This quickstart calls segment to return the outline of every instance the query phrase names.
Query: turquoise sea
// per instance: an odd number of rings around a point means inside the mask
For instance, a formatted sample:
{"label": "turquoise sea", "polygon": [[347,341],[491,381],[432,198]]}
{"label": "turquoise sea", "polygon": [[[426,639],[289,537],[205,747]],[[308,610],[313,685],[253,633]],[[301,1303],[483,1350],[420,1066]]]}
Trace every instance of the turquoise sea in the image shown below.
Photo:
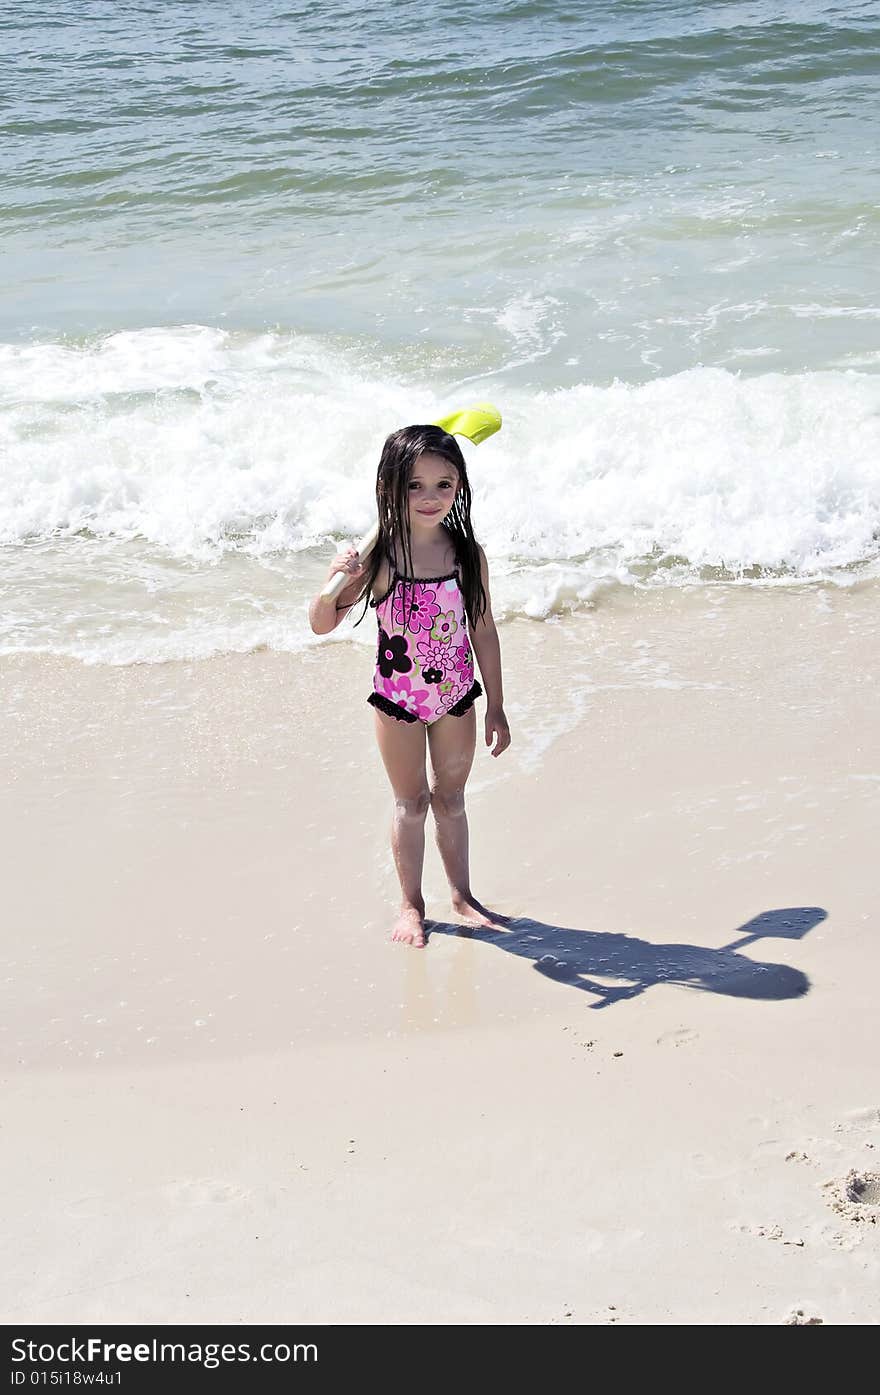
{"label": "turquoise sea", "polygon": [[606,588],[669,585],[850,585],[875,574],[880,556],[880,155],[880,3],[498,3],[212,3],[208,0],[48,5],[22,0],[0,14],[3,287],[0,310],[0,653],[51,652],[112,664],[311,643],[303,608],[335,541],[367,526],[377,451],[389,429],[486,397],[503,410],[504,432],[469,454],[477,529],[494,562],[500,614],[549,618],[598,601]]}

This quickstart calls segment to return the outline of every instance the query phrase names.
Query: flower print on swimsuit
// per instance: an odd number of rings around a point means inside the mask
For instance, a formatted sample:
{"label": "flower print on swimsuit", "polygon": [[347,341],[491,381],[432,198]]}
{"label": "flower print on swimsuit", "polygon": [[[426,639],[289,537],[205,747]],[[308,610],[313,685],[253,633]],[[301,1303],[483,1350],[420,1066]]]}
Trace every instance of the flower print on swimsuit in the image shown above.
{"label": "flower print on swimsuit", "polygon": [[429,721],[432,715],[430,707],[426,703],[430,695],[426,689],[413,690],[410,678],[403,675],[397,678],[383,679],[381,688],[375,689],[388,699],[423,721]]}
{"label": "flower print on swimsuit", "polygon": [[459,681],[457,676],[448,679],[438,686],[438,710],[444,714],[469,692],[470,684]]}
{"label": "flower print on swimsuit", "polygon": [[445,613],[439,613],[439,606],[438,612],[430,630],[431,638],[442,644],[448,644],[459,628],[455,616],[455,612],[451,610]]}
{"label": "flower print on swimsuit", "polygon": [[449,648],[449,661],[460,678],[465,681],[471,681],[473,677],[473,656],[470,646],[466,640],[464,644]]}
{"label": "flower print on swimsuit", "polygon": [[394,592],[392,611],[394,623],[418,634],[422,631],[430,631],[441,609],[436,602],[436,594],[434,589],[414,583],[406,583]]}
{"label": "flower print on swimsuit", "polygon": [[433,640],[428,639],[418,642],[417,646],[423,681],[431,683],[439,683],[446,677],[450,669],[448,646]]}
{"label": "flower print on swimsuit", "polygon": [[408,653],[408,643],[405,635],[396,635],[390,636],[380,628],[377,655],[377,666],[382,677],[387,679],[392,677],[395,671],[406,673],[412,669],[413,662]]}

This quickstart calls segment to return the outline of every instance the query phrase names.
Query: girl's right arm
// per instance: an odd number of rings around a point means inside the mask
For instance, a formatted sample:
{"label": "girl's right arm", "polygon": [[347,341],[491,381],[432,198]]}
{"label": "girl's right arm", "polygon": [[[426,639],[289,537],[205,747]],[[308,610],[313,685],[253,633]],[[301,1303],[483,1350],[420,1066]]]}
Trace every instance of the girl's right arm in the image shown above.
{"label": "girl's right arm", "polygon": [[353,546],[349,547],[335,557],[331,563],[327,577],[328,582],[339,572],[344,572],[352,579],[335,598],[328,598],[319,594],[310,602],[309,615],[311,627],[314,633],[321,635],[329,633],[339,624],[344,615],[355,603],[362,588],[365,566],[361,564],[358,553]]}

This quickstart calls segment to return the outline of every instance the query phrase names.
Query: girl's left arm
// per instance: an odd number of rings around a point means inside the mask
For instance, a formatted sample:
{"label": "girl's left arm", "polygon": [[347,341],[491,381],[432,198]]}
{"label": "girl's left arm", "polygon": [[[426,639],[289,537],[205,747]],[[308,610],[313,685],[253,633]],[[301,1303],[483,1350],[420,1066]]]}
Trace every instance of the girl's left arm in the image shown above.
{"label": "girl's left arm", "polygon": [[510,744],[510,731],[503,707],[503,686],[499,638],[492,613],[489,585],[488,566],[484,551],[480,546],[479,551],[482,582],[487,601],[485,613],[472,628],[472,641],[487,695],[487,709],[485,721],[485,740],[487,746],[492,746],[494,736],[495,743],[492,755],[498,757]]}

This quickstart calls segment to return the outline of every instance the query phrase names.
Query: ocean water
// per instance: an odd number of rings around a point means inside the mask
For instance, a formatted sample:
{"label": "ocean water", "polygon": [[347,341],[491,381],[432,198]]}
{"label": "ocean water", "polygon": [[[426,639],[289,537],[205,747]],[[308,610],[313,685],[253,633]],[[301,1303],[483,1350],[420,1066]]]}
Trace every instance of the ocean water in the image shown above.
{"label": "ocean water", "polygon": [[491,556],[496,611],[545,619],[598,603],[609,587],[851,585],[880,571],[880,156],[880,3],[484,3],[212,3],[208,0],[51,6],[22,0],[0,13],[0,149],[4,287],[0,302],[0,653],[55,652],[91,662],[128,663],[311,644],[305,606],[339,540],[368,526],[377,453],[388,430],[474,401],[492,399],[505,417],[502,433],[468,452],[477,532]]}

